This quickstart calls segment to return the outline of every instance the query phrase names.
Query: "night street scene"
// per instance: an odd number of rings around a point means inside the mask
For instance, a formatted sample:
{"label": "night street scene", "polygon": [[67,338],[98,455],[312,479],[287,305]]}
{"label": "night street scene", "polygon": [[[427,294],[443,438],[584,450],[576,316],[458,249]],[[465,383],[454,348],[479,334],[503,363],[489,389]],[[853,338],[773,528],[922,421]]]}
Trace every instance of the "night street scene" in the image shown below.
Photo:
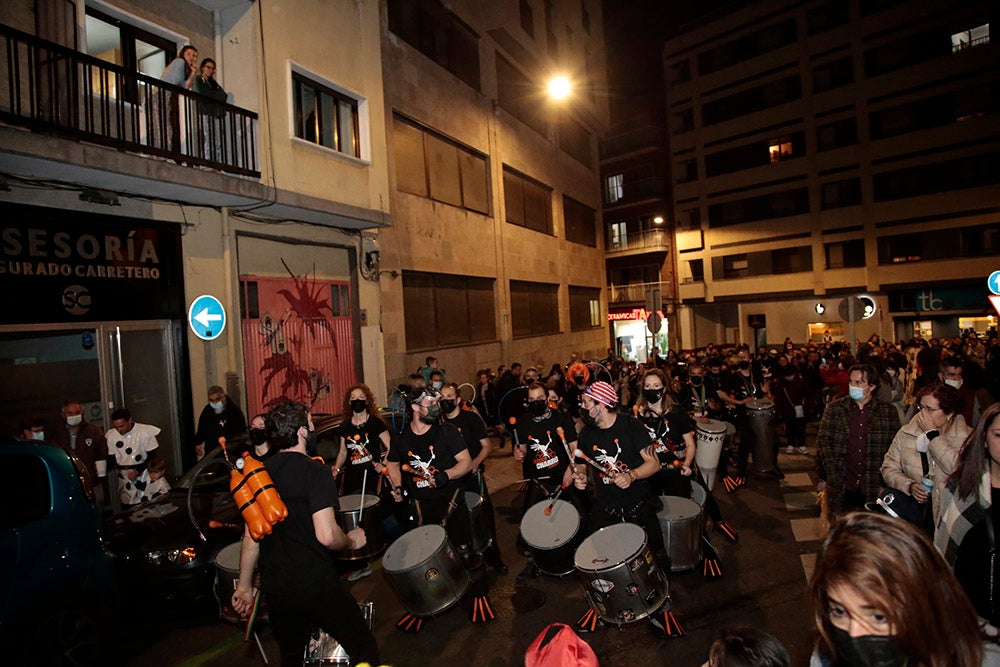
{"label": "night street scene", "polygon": [[1000,107],[1000,3],[976,0],[5,0],[0,5],[0,388],[0,663],[13,666],[222,667],[241,665],[408,667],[1000,667],[1000,572],[992,498],[1000,498]]}

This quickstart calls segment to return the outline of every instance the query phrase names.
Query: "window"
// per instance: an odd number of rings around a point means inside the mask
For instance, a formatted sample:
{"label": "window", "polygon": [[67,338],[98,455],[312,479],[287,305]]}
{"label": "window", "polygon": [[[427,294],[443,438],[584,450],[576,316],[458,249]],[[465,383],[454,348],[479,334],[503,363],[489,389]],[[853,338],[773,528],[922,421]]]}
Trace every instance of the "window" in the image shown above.
{"label": "window", "polygon": [[808,35],[815,35],[845,24],[849,21],[849,4],[847,0],[836,0],[836,1],[808,10],[806,18],[807,29]]}
{"label": "window", "polygon": [[596,247],[596,233],[595,210],[564,195],[563,202],[566,240],[591,247]]}
{"label": "window", "polygon": [[796,42],[796,33],[795,18],[770,25],[744,36],[722,44],[698,56],[698,73],[703,75],[723,69]]}
{"label": "window", "polygon": [[669,83],[683,83],[691,80],[690,61],[688,60],[684,60],[669,66],[667,71]]}
{"label": "window", "polygon": [[622,250],[627,248],[627,222],[623,221],[611,223],[608,226],[607,251],[617,250]]}
{"label": "window", "polygon": [[544,15],[546,38],[547,47],[549,56],[554,60],[558,60],[559,56],[558,42],[554,30],[553,23],[554,5],[553,0],[545,0],[544,9]]}
{"label": "window", "polygon": [[592,157],[591,134],[578,122],[564,113],[561,117],[559,128],[558,140],[559,148],[585,166],[591,167]]}
{"label": "window", "polygon": [[601,326],[600,288],[592,288],[569,286],[570,330],[575,331],[587,330]]}
{"label": "window", "polygon": [[804,272],[812,270],[811,246],[800,246],[798,247],[786,248],[748,253],[742,253],[712,258],[713,276],[723,279],[745,278],[746,277]]}
{"label": "window", "polygon": [[330,299],[331,315],[337,317],[351,317],[350,289],[348,284],[344,283],[330,283]]}
{"label": "window", "polygon": [[771,163],[775,163],[789,158],[793,155],[791,138],[785,137],[780,139],[772,140],[768,145],[768,152]]}
{"label": "window", "polygon": [[873,177],[874,200],[877,202],[894,200],[962,189],[992,185],[1000,182],[1000,153],[988,153],[879,173]]}
{"label": "window", "polygon": [[825,183],[821,186],[822,190],[821,207],[824,210],[859,205],[861,204],[861,193],[860,178],[853,178]]}
{"label": "window", "polygon": [[543,113],[545,107],[539,87],[532,84],[529,79],[507,60],[498,55],[496,61],[498,96],[498,102],[499,106],[543,136],[547,136],[547,125]]}
{"label": "window", "polygon": [[[88,6],[86,12],[87,54],[122,67],[130,72],[141,73],[159,79],[169,63],[177,54],[177,45],[166,38],[154,34]],[[116,90],[117,77],[109,77],[106,82],[93,81],[93,90],[106,92],[107,96],[114,98],[121,96],[131,102],[139,102],[139,91],[132,80],[125,83],[132,87],[124,92]],[[94,70],[93,75],[98,80],[101,75]]]}
{"label": "window", "polygon": [[996,113],[1000,108],[1000,83],[988,82],[960,90],[930,97],[875,111],[869,115],[870,132],[874,140],[899,135],[918,130],[972,120]]}
{"label": "window", "polygon": [[852,117],[827,124],[817,127],[817,151],[824,151],[857,144],[858,139],[856,119]]}
{"label": "window", "polygon": [[240,303],[241,309],[240,313],[241,319],[259,319],[259,293],[257,281],[253,281],[241,280],[239,284],[240,290]]}
{"label": "window", "polygon": [[746,198],[709,206],[708,215],[710,229],[743,223],[808,213],[809,209],[808,188],[803,187],[797,189]]}
{"label": "window", "polygon": [[463,23],[438,0],[388,0],[388,18],[389,30],[404,40],[411,46],[478,91],[480,87],[480,71],[478,35]]}
{"label": "window", "polygon": [[704,281],[704,260],[702,259],[688,260],[689,269],[693,281],[701,282]]}
{"label": "window", "polygon": [[694,158],[681,161],[678,165],[678,170],[677,183],[685,183],[698,180],[697,160]]}
{"label": "window", "polygon": [[829,243],[825,244],[825,269],[849,268],[860,268],[866,266],[865,253],[865,243],[863,239]]}
{"label": "window", "polygon": [[396,180],[398,189],[416,195],[429,198],[480,213],[489,214],[489,196],[487,166],[485,157],[444,137],[417,126],[397,116],[394,120],[394,143]]}
{"label": "window", "polygon": [[618,173],[607,177],[606,180],[605,203],[609,204],[613,204],[619,201],[623,196],[623,174]]}
{"label": "window", "polygon": [[813,89],[814,93],[824,92],[841,86],[850,84],[854,82],[853,63],[849,56],[838,60],[815,67],[812,73]]}
{"label": "window", "polygon": [[671,116],[671,130],[673,134],[679,134],[694,130],[694,120],[693,109],[689,108],[676,113]]}
{"label": "window", "polygon": [[519,4],[520,24],[522,28],[527,34],[533,38],[534,36],[533,10],[528,0],[519,0]]}
{"label": "window", "polygon": [[359,139],[359,100],[322,84],[311,80],[294,70],[292,74],[294,101],[294,135],[299,138],[353,157],[361,158],[361,143]]}
{"label": "window", "polygon": [[702,109],[702,123],[707,126],[727,121],[745,115],[784,104],[799,99],[801,95],[801,84],[797,74],[773,81],[703,104]]}
{"label": "window", "polygon": [[510,281],[511,320],[513,338],[559,333],[558,286],[549,284],[519,281]]}
{"label": "window", "polygon": [[951,38],[952,50],[954,52],[977,46],[988,44],[990,40],[989,23],[986,23],[968,30],[952,34]]}
{"label": "window", "polygon": [[696,228],[700,227],[701,221],[700,208],[695,208],[681,212],[678,226],[688,228]]}
{"label": "window", "polygon": [[543,233],[552,235],[551,189],[544,186],[504,166],[504,197],[507,222]]}
{"label": "window", "polygon": [[586,0],[581,0],[581,21],[582,27],[585,33],[589,36],[591,35],[591,28],[590,15],[587,6]]}
{"label": "window", "polygon": [[408,350],[426,349],[450,345],[496,340],[494,285],[494,279],[445,274],[438,274],[403,271],[403,296],[406,344]]}

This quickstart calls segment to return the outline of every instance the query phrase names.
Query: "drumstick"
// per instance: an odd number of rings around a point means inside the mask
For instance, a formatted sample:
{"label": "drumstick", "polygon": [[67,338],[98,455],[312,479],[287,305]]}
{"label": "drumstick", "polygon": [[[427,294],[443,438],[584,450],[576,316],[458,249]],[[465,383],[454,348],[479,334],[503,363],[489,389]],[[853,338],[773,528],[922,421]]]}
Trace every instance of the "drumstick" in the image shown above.
{"label": "drumstick", "polygon": [[602,466],[586,455],[578,448],[574,450],[574,455],[579,458],[583,459],[586,463],[602,473],[611,477],[611,471]]}
{"label": "drumstick", "polygon": [[516,484],[521,483],[528,482],[532,481],[545,480],[550,478],[550,476],[544,476],[536,478],[527,478],[516,480],[511,484]]}
{"label": "drumstick", "polygon": [[366,467],[363,474],[363,481],[361,489],[361,498],[357,524],[358,523],[360,526],[362,519],[365,500],[365,494],[368,471]]}
{"label": "drumstick", "polygon": [[573,455],[566,440],[564,430],[562,426],[558,426],[556,429],[557,434],[562,442],[567,453],[570,459],[571,465],[572,463]]}
{"label": "drumstick", "polygon": [[520,445],[517,433],[515,426],[517,421],[516,417],[510,417],[508,421],[511,427],[510,430],[511,431],[515,446],[519,447]]}
{"label": "drumstick", "polygon": [[551,516],[553,508],[555,504],[562,492],[566,487],[561,485],[554,497],[544,511],[545,516]]}
{"label": "drumstick", "polygon": [[430,481],[431,477],[424,473],[416,470],[408,464],[403,464],[402,467],[403,471],[420,477],[425,480]]}

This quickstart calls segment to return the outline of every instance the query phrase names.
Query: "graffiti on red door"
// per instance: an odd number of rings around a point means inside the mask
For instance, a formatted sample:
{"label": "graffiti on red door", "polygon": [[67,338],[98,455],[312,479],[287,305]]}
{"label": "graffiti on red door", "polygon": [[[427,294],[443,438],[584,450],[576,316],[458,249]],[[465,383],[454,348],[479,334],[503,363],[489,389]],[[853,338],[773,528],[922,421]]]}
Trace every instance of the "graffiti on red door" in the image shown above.
{"label": "graffiti on red door", "polygon": [[286,262],[281,260],[290,278],[274,278],[247,276],[241,277],[242,297],[244,301],[243,335],[247,372],[248,408],[252,414],[265,411],[279,402],[290,399],[304,402],[314,412],[337,412],[342,408],[338,393],[354,383],[353,344],[351,334],[349,284],[345,282],[317,279],[314,265],[310,274],[296,275]]}

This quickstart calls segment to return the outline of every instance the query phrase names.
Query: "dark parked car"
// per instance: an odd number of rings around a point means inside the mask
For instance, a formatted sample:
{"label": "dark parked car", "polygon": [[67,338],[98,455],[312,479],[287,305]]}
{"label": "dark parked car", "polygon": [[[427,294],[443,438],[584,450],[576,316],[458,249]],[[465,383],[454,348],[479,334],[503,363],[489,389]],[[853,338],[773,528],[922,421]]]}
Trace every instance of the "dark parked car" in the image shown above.
{"label": "dark parked car", "polygon": [[0,654],[5,664],[28,665],[57,664],[97,665],[106,651],[104,644],[114,596],[111,556],[99,534],[99,518],[88,474],[80,461],[59,447],[42,443],[0,442],[0,588]]}

